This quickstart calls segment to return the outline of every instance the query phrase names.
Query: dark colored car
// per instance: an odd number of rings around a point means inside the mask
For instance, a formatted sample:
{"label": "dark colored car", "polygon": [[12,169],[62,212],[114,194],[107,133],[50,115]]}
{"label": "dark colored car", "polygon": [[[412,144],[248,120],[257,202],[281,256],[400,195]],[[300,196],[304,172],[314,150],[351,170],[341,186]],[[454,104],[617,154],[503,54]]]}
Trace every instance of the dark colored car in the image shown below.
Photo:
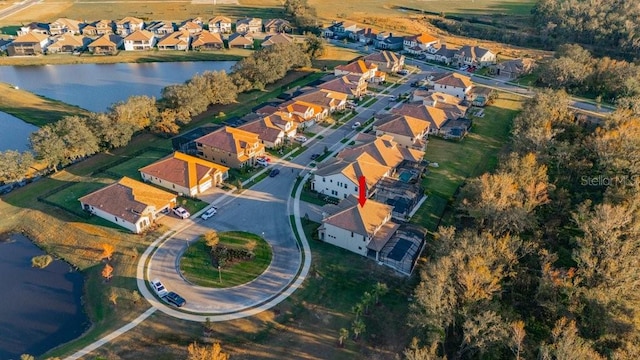
{"label": "dark colored car", "polygon": [[274,169],[269,173],[269,177],[273,177],[277,176],[280,172],[280,170],[278,169]]}
{"label": "dark colored car", "polygon": [[320,155],[321,154],[315,153],[313,154],[312,154],[310,158],[312,159],[310,160],[313,160],[317,159]]}
{"label": "dark colored car", "polygon": [[182,307],[185,303],[186,305],[186,300],[176,293],[174,292],[170,292],[165,296],[165,300],[171,304],[176,306],[177,307]]}

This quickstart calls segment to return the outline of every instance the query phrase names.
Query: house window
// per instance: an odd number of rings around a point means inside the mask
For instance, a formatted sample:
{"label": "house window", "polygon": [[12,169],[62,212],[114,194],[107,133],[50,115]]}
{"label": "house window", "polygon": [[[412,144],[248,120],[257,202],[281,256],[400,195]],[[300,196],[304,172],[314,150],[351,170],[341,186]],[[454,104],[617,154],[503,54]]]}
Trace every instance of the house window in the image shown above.
{"label": "house window", "polygon": [[358,186],[354,187],[355,192],[358,192],[358,187],[356,187]]}
{"label": "house window", "polygon": [[113,217],[115,218],[115,222],[118,222],[118,218],[117,217]]}
{"label": "house window", "polygon": [[354,232],[351,232],[351,237],[354,237]]}
{"label": "house window", "polygon": [[175,184],[172,184],[172,188],[175,189]]}
{"label": "house window", "polygon": [[362,250],[362,247],[358,247],[359,250]]}
{"label": "house window", "polygon": [[348,186],[345,182],[344,187],[346,190],[348,187]]}
{"label": "house window", "polygon": [[322,181],[325,182],[326,182],[325,178],[323,176]]}

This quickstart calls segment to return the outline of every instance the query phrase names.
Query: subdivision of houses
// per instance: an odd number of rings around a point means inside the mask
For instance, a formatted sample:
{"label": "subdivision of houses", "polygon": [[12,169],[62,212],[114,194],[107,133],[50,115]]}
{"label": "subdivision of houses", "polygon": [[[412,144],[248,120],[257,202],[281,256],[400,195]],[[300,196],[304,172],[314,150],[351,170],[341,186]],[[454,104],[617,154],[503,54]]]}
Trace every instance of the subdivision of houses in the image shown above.
{"label": "subdivision of houses", "polygon": [[145,30],[137,30],[124,38],[124,47],[126,51],[143,51],[152,50],[155,45],[157,40],[153,33]]}
{"label": "subdivision of houses", "polygon": [[209,20],[208,25],[208,30],[213,33],[218,33],[227,34],[232,32],[232,22],[229,18],[222,16],[217,16]]}
{"label": "subdivision of houses", "polygon": [[60,18],[55,21],[49,24],[49,31],[51,35],[61,35],[66,34],[79,35],[84,24],[77,20],[66,18]]}
{"label": "subdivision of houses", "polygon": [[510,79],[518,78],[518,77],[529,74],[534,69],[536,64],[534,60],[529,58],[521,58],[519,59],[515,59],[504,61],[500,63],[494,65],[491,70],[494,74],[498,76],[507,77]]}
{"label": "subdivision of houses", "polygon": [[128,177],[124,177],[117,182],[82,197],[78,199],[83,210],[127,229],[135,233],[140,233],[148,229],[161,214],[168,211],[176,205],[176,195]]}
{"label": "subdivision of houses", "polygon": [[292,114],[281,111],[277,111],[273,113],[265,116],[262,116],[255,120],[244,124],[238,127],[240,129],[257,134],[261,142],[267,148],[277,148],[283,146],[285,141],[288,139],[292,139],[295,137],[297,130],[297,122]]}
{"label": "subdivision of houses", "polygon": [[461,66],[465,65],[474,66],[480,68],[496,64],[496,55],[488,49],[477,46],[473,46],[465,45],[457,51],[454,56],[454,60],[457,64],[457,66]]}
{"label": "subdivision of houses", "polygon": [[430,122],[428,128],[429,134],[437,134],[442,126],[446,123],[449,118],[444,110],[438,108],[425,105],[418,103],[406,103],[390,111],[394,114],[406,115],[408,117]]}
{"label": "subdivision of houses", "polygon": [[296,115],[295,120],[298,121],[297,126],[300,129],[305,129],[319,122],[328,116],[329,110],[319,105],[294,98],[294,99],[285,102],[278,106],[278,110]]}
{"label": "subdivision of houses", "polygon": [[280,33],[291,32],[292,28],[291,23],[287,20],[277,18],[273,19],[269,19],[264,22],[264,32],[269,33]]}
{"label": "subdivision of houses", "polygon": [[268,47],[277,44],[292,44],[294,41],[293,37],[285,33],[276,33],[278,34],[266,36],[263,42],[261,43],[261,47]]}
{"label": "subdivision of houses", "polygon": [[169,34],[173,33],[175,31],[174,27],[172,23],[167,21],[154,21],[146,26],[146,30],[151,32],[158,38],[162,38]]}
{"label": "subdivision of houses", "polygon": [[230,35],[228,39],[228,48],[235,48],[254,49],[254,42],[251,36],[236,32]]}
{"label": "subdivision of houses", "polygon": [[76,51],[81,51],[85,49],[87,45],[91,42],[91,38],[85,36],[75,35],[68,33],[67,34],[58,36],[59,37],[54,38],[54,42],[47,47],[47,53],[72,53]]}
{"label": "subdivision of houses", "polygon": [[196,142],[197,156],[224,166],[235,168],[239,168],[247,166],[254,166],[257,158],[263,156],[265,152],[265,146],[261,143],[258,134],[239,129],[226,126],[194,140]]}
{"label": "subdivision of houses", "polygon": [[204,159],[178,152],[175,152],[169,156],[154,163],[139,169],[142,179],[146,182],[150,182],[180,194],[184,194],[190,196],[196,196],[213,187],[217,186],[228,178],[228,167],[220,165]]}
{"label": "subdivision of houses", "polygon": [[191,39],[191,35],[188,31],[184,30],[179,30],[165,35],[162,39],[158,40],[157,45],[158,50],[177,50],[184,51],[189,50],[190,43]]}
{"label": "subdivision of houses", "polygon": [[423,33],[404,37],[403,43],[403,47],[406,52],[415,55],[420,54],[426,51],[431,48],[434,49],[439,46],[440,40],[432,35],[426,33]]}
{"label": "subdivision of houses", "polygon": [[297,100],[306,102],[320,106],[325,109],[330,113],[337,111],[344,110],[347,104],[348,94],[330,90],[313,88],[314,89],[308,90],[297,96],[294,98]]}
{"label": "subdivision of houses", "polygon": [[361,59],[367,63],[371,63],[376,65],[380,71],[394,73],[400,70],[404,67],[405,61],[405,56],[387,50],[383,50],[378,52],[370,54]]}
{"label": "subdivision of houses", "polygon": [[430,124],[429,120],[424,120],[401,114],[392,113],[388,114],[376,115],[373,125],[373,130],[377,136],[382,136],[387,135],[391,136],[396,143],[402,147],[416,149],[424,151],[426,147],[426,138],[429,132]]}
{"label": "subdivision of houses", "polygon": [[262,19],[258,18],[243,18],[236,21],[236,32],[241,33],[258,33],[262,32]]}
{"label": "subdivision of houses", "polygon": [[125,37],[137,31],[145,29],[145,24],[143,20],[135,17],[128,16],[115,22],[115,32],[119,35]]}
{"label": "subdivision of houses", "polygon": [[363,96],[367,92],[368,83],[365,79],[360,76],[348,75],[343,75],[330,80],[320,84],[316,86],[318,88],[347,94],[349,99],[359,98]]}
{"label": "subdivision of houses", "polygon": [[195,35],[192,41],[191,46],[193,50],[218,50],[224,48],[224,43],[222,38],[221,33],[213,33],[206,31],[204,31]]}
{"label": "subdivision of houses", "polygon": [[36,32],[30,32],[23,35],[19,36],[14,39],[12,43],[7,46],[8,56],[22,56],[39,55],[44,53],[50,43],[49,35]]}
{"label": "subdivision of houses", "polygon": [[470,92],[473,86],[473,84],[468,76],[453,72],[436,74],[431,81],[434,87],[434,91],[443,93],[455,96],[461,99],[465,99]]}
{"label": "subdivision of houses", "polygon": [[427,51],[425,54],[426,60],[432,60],[444,63],[447,65],[451,64],[454,60],[455,55],[458,51],[458,49],[448,48],[446,44],[442,44],[436,52]]}
{"label": "subdivision of houses", "polygon": [[123,38],[116,34],[111,33],[109,34],[105,34],[101,36],[89,44],[87,47],[90,53],[97,55],[113,55],[117,53],[118,49],[122,47],[124,40]]}

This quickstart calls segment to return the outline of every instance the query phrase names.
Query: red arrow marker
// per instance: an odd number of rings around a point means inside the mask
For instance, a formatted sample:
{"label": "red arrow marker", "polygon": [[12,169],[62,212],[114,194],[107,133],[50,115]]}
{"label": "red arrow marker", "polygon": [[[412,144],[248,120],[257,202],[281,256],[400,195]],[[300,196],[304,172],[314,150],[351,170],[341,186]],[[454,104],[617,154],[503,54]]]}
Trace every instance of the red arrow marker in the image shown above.
{"label": "red arrow marker", "polygon": [[358,201],[361,207],[363,207],[367,199],[366,192],[366,180],[364,176],[360,176],[358,180],[359,180],[359,196]]}

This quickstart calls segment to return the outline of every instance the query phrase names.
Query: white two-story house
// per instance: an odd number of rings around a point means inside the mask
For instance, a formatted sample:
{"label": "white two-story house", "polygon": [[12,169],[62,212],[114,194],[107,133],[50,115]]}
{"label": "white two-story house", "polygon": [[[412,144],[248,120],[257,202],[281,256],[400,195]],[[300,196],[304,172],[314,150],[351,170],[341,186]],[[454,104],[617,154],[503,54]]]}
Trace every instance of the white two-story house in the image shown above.
{"label": "white two-story house", "polygon": [[156,43],[157,39],[154,34],[148,31],[144,30],[138,30],[128,35],[124,40],[124,46],[126,51],[140,51],[149,50],[153,49]]}
{"label": "white two-story house", "polygon": [[434,92],[440,92],[454,96],[461,99],[465,99],[470,92],[473,86],[471,79],[467,76],[456,73],[445,73],[436,76],[431,80],[434,87]]}

